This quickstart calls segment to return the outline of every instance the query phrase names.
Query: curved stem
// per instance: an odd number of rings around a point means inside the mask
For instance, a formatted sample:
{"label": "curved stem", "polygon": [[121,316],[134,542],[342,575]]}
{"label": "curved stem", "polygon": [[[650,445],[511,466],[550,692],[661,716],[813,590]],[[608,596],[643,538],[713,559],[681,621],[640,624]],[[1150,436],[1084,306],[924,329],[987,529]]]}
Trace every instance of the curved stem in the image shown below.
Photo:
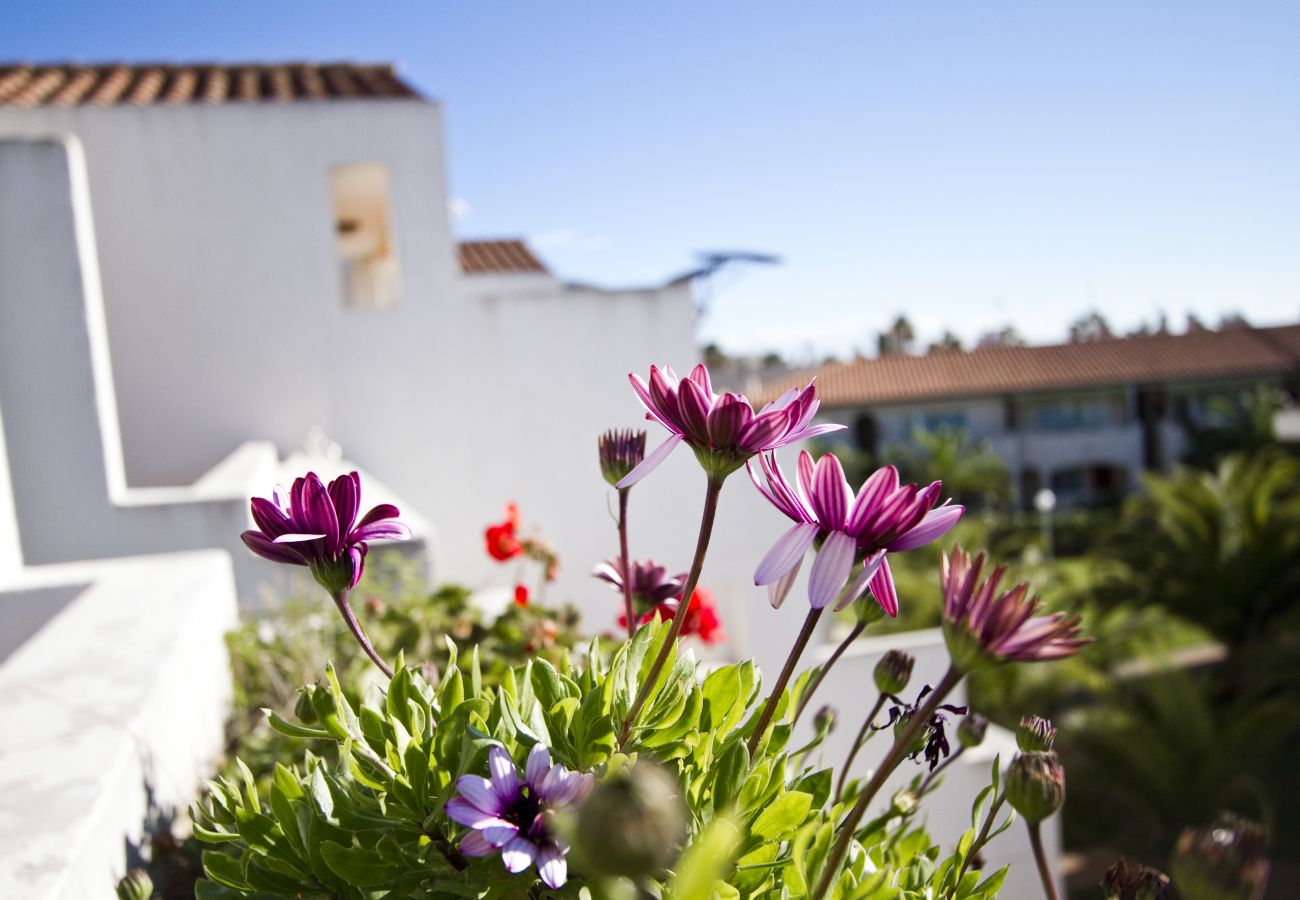
{"label": "curved stem", "polygon": [[630,488],[625,488],[618,491],[619,502],[618,523],[618,528],[620,543],[620,558],[623,574],[623,589],[628,636],[629,640],[635,635],[636,627],[636,616],[634,611],[630,563],[628,548],[627,525],[627,511]]}
{"label": "curved stem", "polygon": [[811,896],[815,900],[829,896],[832,885],[853,839],[856,828],[880,788],[901,762],[916,736],[928,723],[937,708],[960,680],[963,675],[954,667],[950,667],[926,701],[909,719],[849,813],[840,825],[840,833],[828,857],[822,874]]}
{"label": "curved stem", "polygon": [[992,803],[982,825],[981,830],[965,855],[959,868],[948,896],[948,900],[954,900],[961,881],[970,863],[981,851],[988,839],[989,832],[1000,808],[1005,799],[1005,793],[999,793]]}
{"label": "curved stem", "polygon": [[699,578],[712,532],[722,485],[725,477],[717,478],[710,476],[707,482],[704,506],[695,553],[676,613],[673,619],[668,635],[655,659],[648,677],[641,685],[619,733],[618,746],[620,750],[625,746],[669,656],[672,652],[689,608],[689,602]]}
{"label": "curved stem", "polygon": [[797,722],[808,705],[811,698],[832,667],[836,664],[845,651],[857,638],[867,626],[864,622],[858,621],[847,637],[840,644],[814,678],[800,701],[791,720],[792,729]]}
{"label": "curved stem", "polygon": [[849,754],[841,769],[833,802],[838,803],[843,794],[848,774],[859,750],[866,743],[868,732],[877,716],[882,708],[886,698],[882,692],[875,703],[855,738]]}
{"label": "curved stem", "polygon": [[362,629],[348,601],[348,594],[347,590],[341,590],[333,598],[349,630],[367,655],[375,664],[390,680],[394,674],[391,667],[379,656]]}
{"label": "curved stem", "polygon": [[1041,835],[1040,823],[1033,823],[1028,825],[1029,835],[1032,849],[1047,900],[1059,900],[1053,875],[1047,861]]}
{"label": "curved stem", "polygon": [[794,668],[803,652],[825,608],[814,608],[809,612],[781,672],[763,709],[756,727],[748,743],[749,759],[753,759],[793,672]]}

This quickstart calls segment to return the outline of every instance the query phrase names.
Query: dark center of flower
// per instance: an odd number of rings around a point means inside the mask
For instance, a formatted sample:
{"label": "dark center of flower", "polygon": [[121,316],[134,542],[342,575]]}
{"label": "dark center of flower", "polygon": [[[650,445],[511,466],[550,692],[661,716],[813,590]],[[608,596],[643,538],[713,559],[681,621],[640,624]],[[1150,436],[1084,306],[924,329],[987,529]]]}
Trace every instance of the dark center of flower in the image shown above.
{"label": "dark center of flower", "polygon": [[521,789],[520,797],[502,814],[502,818],[518,827],[521,833],[527,834],[542,811],[541,801],[534,797],[530,788],[526,786]]}

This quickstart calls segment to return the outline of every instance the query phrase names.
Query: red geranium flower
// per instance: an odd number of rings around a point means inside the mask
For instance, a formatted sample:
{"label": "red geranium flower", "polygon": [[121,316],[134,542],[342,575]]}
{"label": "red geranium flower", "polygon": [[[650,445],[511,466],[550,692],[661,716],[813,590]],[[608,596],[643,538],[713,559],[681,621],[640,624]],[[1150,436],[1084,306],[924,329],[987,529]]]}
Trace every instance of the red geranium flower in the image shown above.
{"label": "red geranium flower", "polygon": [[523,546],[515,534],[519,523],[519,516],[516,504],[509,502],[506,506],[507,517],[503,522],[489,526],[484,533],[487,553],[496,561],[506,561],[523,553]]}
{"label": "red geranium flower", "polygon": [[[725,640],[711,592],[703,588],[697,588],[692,595],[690,603],[680,634],[682,636],[695,636],[706,644],[712,645]],[[639,618],[639,624],[645,624],[653,620],[656,614],[664,621],[670,620],[675,616],[680,600],[671,599],[662,602]],[[626,628],[626,614],[620,614],[619,624]]]}
{"label": "red geranium flower", "polygon": [[514,588],[514,600],[515,604],[521,607],[528,607],[530,598],[528,589],[525,585],[519,584]]}

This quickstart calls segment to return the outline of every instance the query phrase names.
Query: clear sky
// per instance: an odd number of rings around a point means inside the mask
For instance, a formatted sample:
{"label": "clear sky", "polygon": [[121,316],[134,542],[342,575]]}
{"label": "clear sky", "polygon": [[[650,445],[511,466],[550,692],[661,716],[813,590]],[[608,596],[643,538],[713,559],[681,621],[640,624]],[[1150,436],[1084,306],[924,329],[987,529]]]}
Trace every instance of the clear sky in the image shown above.
{"label": "clear sky", "polygon": [[400,4],[224,0],[220,3],[41,2],[0,4],[0,60],[392,60],[409,80],[444,104],[452,187],[462,236],[524,235],[564,277],[612,285],[657,282],[691,267],[697,251],[736,249],[778,253],[784,265],[749,270],[714,295],[702,334],[737,352],[773,347],[792,353],[850,352],[903,311],[926,338],[949,326],[966,337],[1009,323],[1034,340],[1060,339],[1072,319],[1095,307],[1123,328],[1165,313],[1176,326],[1190,310],[1211,321],[1234,310],[1259,323],[1300,320],[1300,3],[1292,2],[858,2],[435,2]]}

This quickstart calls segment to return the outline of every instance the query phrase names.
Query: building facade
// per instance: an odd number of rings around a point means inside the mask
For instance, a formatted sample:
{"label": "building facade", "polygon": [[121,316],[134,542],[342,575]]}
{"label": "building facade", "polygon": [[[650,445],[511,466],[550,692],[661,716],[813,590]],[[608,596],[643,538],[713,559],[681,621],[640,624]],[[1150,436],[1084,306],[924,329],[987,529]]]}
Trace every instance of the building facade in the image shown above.
{"label": "building facade", "polygon": [[[1191,436],[1199,429],[1229,428],[1244,414],[1243,397],[1262,387],[1275,388],[1294,400],[1300,387],[1300,326],[1242,328],[1112,339],[1039,347],[1006,347],[930,353],[924,356],[893,355],[824,367],[816,372],[827,415],[850,424],[846,437],[856,448],[887,457],[889,448],[909,442],[916,431],[956,430],[988,444],[1007,465],[1020,503],[1027,505],[1040,488],[1051,488],[1062,506],[1086,506],[1111,499],[1133,488],[1140,471],[1165,469],[1191,452]],[[777,393],[807,373],[765,385],[765,393]]]}

